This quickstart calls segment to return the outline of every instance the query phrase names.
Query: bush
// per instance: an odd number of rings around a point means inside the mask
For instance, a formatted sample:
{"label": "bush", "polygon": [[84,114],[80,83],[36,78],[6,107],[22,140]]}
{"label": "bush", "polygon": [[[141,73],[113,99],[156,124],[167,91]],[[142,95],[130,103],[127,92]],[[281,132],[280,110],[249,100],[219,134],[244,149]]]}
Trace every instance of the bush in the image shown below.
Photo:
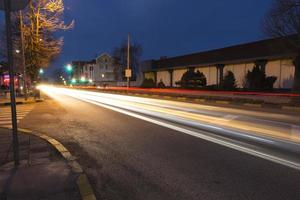
{"label": "bush", "polygon": [[248,71],[248,72],[246,75],[246,83],[245,87],[248,89],[258,91],[269,90],[273,90],[273,86],[277,79],[277,77],[271,76],[272,77],[267,77],[265,72],[259,65],[255,65],[252,71]]}
{"label": "bush", "polygon": [[153,79],[144,79],[141,85],[142,88],[155,88],[156,86],[156,85]]}
{"label": "bush", "polygon": [[157,86],[159,88],[165,88],[166,87],[162,80],[161,79]]}
{"label": "bush", "polygon": [[232,71],[228,71],[225,76],[222,82],[221,83],[220,88],[224,90],[235,90],[237,88],[236,84],[236,80],[233,72]]}
{"label": "bush", "polygon": [[207,82],[205,75],[201,72],[199,71],[195,72],[194,69],[188,69],[188,71],[184,73],[180,81],[176,82],[176,84],[183,88],[195,88],[193,89],[200,88],[204,88],[202,87],[206,86]]}

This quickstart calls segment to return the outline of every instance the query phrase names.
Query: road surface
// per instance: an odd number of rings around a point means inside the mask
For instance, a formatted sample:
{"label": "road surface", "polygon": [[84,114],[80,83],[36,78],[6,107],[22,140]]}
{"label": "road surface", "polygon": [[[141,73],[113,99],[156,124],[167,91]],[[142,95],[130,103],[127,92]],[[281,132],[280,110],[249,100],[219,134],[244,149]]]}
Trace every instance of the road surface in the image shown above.
{"label": "road surface", "polygon": [[20,122],[21,127],[48,133],[68,147],[79,159],[92,182],[99,199],[228,199],[299,199],[300,195],[299,151],[299,118],[295,116],[208,106],[203,105],[125,96],[84,91],[45,87],[41,89],[52,98],[40,104]]}

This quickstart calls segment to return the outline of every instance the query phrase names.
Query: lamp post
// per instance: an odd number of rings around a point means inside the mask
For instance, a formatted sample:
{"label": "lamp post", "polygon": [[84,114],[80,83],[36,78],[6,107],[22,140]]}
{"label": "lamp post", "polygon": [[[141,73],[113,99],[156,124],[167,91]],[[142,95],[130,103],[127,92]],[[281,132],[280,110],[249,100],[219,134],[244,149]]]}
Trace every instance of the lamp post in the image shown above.
{"label": "lamp post", "polygon": [[15,88],[13,61],[13,49],[12,40],[11,19],[11,12],[20,10],[24,8],[28,5],[29,0],[1,0],[0,3],[0,9],[5,11],[6,30],[7,44],[7,51],[8,61],[9,73],[10,83],[9,81],[10,89],[11,109],[12,121],[13,143],[13,149],[15,166],[17,167],[19,164],[19,146],[18,137],[17,120],[16,107],[15,92]]}
{"label": "lamp post", "polygon": [[24,41],[23,24],[23,16],[22,11],[19,11],[20,25],[20,41],[22,56],[21,54],[22,58],[23,76],[23,80],[24,92],[25,100],[26,102],[28,97],[27,90],[27,83],[26,79],[27,79],[26,73],[26,69],[25,54]]}
{"label": "lamp post", "polygon": [[69,80],[70,82],[72,78],[73,66],[71,64],[67,64],[65,67],[66,70],[69,76]]}

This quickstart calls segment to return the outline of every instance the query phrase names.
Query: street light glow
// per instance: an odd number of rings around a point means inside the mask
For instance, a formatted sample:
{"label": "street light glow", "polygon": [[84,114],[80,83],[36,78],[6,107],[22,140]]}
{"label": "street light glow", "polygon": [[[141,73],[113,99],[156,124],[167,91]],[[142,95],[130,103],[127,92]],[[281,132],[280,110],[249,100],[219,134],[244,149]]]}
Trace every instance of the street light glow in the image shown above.
{"label": "street light glow", "polygon": [[82,81],[80,82],[85,82],[86,80],[86,79],[83,75],[80,80]]}
{"label": "street light glow", "polygon": [[73,69],[72,65],[70,64],[69,63],[66,67],[66,70],[69,72],[71,72]]}
{"label": "street light glow", "polygon": [[44,74],[44,70],[42,68],[39,70],[39,74]]}

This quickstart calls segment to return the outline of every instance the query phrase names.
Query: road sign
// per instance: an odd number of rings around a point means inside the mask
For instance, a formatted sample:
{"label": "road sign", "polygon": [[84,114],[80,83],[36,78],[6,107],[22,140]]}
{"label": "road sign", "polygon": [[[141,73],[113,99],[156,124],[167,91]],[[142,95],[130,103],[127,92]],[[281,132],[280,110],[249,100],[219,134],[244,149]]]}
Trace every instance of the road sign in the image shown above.
{"label": "road sign", "polygon": [[[28,4],[29,2],[29,0],[10,0],[11,4],[11,11],[16,11],[24,9]],[[5,0],[0,0],[0,10],[5,10],[5,6],[4,5]]]}
{"label": "road sign", "polygon": [[126,69],[125,72],[125,77],[128,78],[132,77],[132,70],[130,69]]}

